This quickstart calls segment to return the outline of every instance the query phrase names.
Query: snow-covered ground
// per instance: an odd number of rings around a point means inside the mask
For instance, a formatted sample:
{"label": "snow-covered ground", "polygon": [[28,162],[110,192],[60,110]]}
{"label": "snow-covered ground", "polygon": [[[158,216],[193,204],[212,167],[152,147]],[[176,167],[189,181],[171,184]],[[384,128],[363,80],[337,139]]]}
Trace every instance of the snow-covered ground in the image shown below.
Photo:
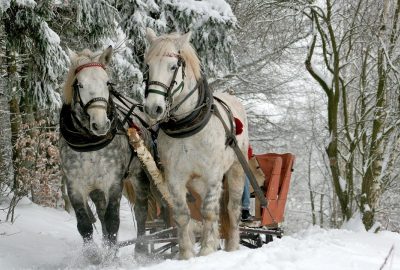
{"label": "snow-covered ground", "polygon": [[[0,213],[0,269],[134,269],[193,270],[254,269],[282,270],[287,269],[343,269],[380,269],[393,245],[394,249],[383,269],[400,269],[400,235],[392,232],[369,233],[362,230],[358,230],[354,223],[347,227],[354,230],[326,230],[315,227],[275,240],[259,249],[253,250],[243,247],[238,251],[229,253],[220,251],[205,257],[198,257],[187,261],[167,260],[137,261],[133,255],[133,247],[125,247],[120,250],[115,261],[98,266],[88,264],[81,255],[81,239],[77,230],[74,216],[63,211],[41,207],[24,200],[20,204],[17,209],[18,217],[14,224],[4,223],[5,213]],[[135,230],[129,207],[124,200],[121,212],[121,224],[119,237],[120,241],[135,237]],[[99,242],[101,228],[97,224],[96,238]]]}

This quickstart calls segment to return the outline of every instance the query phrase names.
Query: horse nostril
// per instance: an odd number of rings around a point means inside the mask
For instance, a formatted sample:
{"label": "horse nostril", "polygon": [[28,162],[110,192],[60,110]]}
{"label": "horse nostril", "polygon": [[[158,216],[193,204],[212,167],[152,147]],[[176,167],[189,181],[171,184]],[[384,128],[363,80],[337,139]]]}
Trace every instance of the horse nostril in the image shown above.
{"label": "horse nostril", "polygon": [[107,131],[110,127],[110,120],[107,120],[105,127],[105,128]]}
{"label": "horse nostril", "polygon": [[149,112],[149,108],[146,104],[144,107],[144,112],[148,114]]}
{"label": "horse nostril", "polygon": [[163,111],[163,108],[161,106],[157,106],[156,109],[156,113],[160,115]]}
{"label": "horse nostril", "polygon": [[98,129],[97,124],[96,123],[92,123],[92,130],[93,130],[97,131]]}

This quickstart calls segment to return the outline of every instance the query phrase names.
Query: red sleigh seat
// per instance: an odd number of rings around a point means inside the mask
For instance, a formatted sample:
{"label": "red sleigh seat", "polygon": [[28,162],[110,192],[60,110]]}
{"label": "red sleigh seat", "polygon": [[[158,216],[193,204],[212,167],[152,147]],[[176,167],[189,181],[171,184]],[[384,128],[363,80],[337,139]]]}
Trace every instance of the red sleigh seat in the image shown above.
{"label": "red sleigh seat", "polygon": [[265,196],[268,202],[268,207],[263,209],[260,206],[258,200],[256,200],[256,217],[260,219],[262,226],[275,227],[284,220],[284,213],[291,176],[295,159],[294,155],[289,153],[283,154],[269,153],[267,154],[255,155],[259,167],[262,171],[264,175],[264,180],[263,187]]}

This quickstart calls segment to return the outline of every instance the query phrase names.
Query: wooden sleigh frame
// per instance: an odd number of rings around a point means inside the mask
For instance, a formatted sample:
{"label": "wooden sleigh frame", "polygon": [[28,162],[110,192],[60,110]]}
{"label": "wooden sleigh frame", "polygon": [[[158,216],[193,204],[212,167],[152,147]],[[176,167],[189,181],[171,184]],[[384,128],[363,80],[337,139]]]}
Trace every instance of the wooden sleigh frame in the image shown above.
{"label": "wooden sleigh frame", "polygon": [[284,220],[284,214],[295,158],[293,154],[288,153],[282,154],[269,153],[265,154],[254,155],[249,161],[250,167],[257,180],[259,186],[263,189],[265,198],[267,199],[268,204],[266,208],[262,208],[256,195],[251,197],[255,197],[255,218],[260,221],[256,227],[248,226],[242,223],[241,230],[241,244],[251,248],[261,247],[265,243],[272,241],[272,236],[282,237],[284,232],[280,225]]}
{"label": "wooden sleigh frame", "polygon": [[[259,201],[255,195],[255,217],[257,222],[250,224],[242,223],[240,226],[241,239],[239,243],[250,248],[257,248],[273,240],[273,236],[280,238],[283,234],[283,230],[280,226],[284,219],[284,213],[295,157],[293,154],[287,153],[283,154],[267,153],[268,154],[253,155],[249,162],[250,167],[257,180],[258,185],[261,187],[269,205],[265,208],[261,208]],[[119,243],[120,247],[138,243],[148,245],[150,255],[162,254],[170,249],[172,257],[177,251],[177,231],[170,214],[167,224],[159,219],[146,223],[147,234],[139,238],[125,241]],[[188,197],[188,205],[190,209],[192,218],[201,222],[201,201],[199,196],[195,192],[191,191]]]}

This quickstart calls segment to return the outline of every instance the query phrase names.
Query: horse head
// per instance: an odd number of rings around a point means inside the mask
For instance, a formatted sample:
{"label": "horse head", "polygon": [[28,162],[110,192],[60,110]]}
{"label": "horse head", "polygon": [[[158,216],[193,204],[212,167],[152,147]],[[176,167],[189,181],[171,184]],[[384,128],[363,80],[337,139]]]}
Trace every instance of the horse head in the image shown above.
{"label": "horse head", "polygon": [[69,50],[69,54],[71,65],[66,83],[64,89],[64,102],[70,105],[74,115],[82,126],[94,135],[99,136],[106,135],[110,128],[111,124],[108,115],[112,105],[109,91],[109,77],[106,71],[106,66],[110,63],[112,55],[112,47],[110,46],[102,52],[92,52],[87,49],[79,53]]}
{"label": "horse head", "polygon": [[158,121],[163,119],[168,115],[170,107],[178,100],[182,97],[182,95],[188,87],[184,82],[196,81],[200,76],[200,63],[196,53],[190,43],[191,32],[182,35],[174,33],[157,37],[154,30],[147,28],[147,39],[150,45],[145,57],[145,62],[148,67],[148,76],[146,85],[144,107],[146,114],[153,120]]}

